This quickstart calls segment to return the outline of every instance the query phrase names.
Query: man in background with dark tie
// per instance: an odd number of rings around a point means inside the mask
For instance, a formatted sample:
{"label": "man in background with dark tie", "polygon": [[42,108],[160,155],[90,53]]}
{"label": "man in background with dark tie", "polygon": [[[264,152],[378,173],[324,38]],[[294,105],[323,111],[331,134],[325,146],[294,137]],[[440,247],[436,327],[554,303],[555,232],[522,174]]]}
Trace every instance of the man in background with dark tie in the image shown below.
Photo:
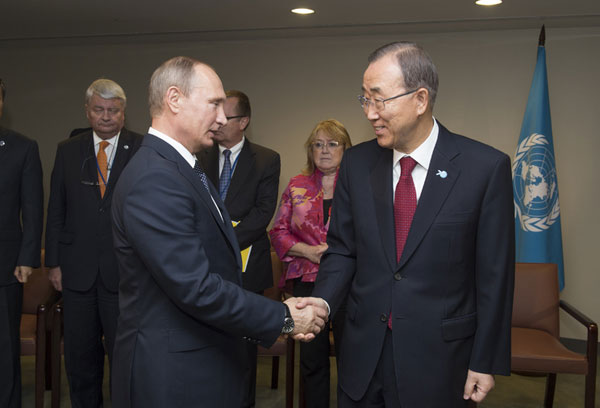
{"label": "man in background with dark tie", "polygon": [[[215,144],[197,155],[208,177],[219,190],[219,194],[232,220],[236,225],[234,229],[241,250],[247,249],[242,276],[243,288],[261,295],[264,290],[273,286],[270,245],[266,230],[276,208],[280,173],[280,155],[274,151],[251,142],[245,134],[251,120],[251,108],[248,96],[241,91],[231,90],[226,92],[224,112],[228,122],[214,133]],[[254,407],[255,403],[257,346],[249,342],[247,346],[249,359],[246,380],[248,384],[248,393],[242,407]]]}
{"label": "man in background with dark tie", "polygon": [[[36,142],[12,130],[0,127],[0,363],[0,408],[21,408],[20,328],[23,299],[23,286],[35,267],[40,267],[40,249],[43,219],[43,195],[41,162]],[[0,119],[2,115],[6,92],[4,82],[0,78]]]}
{"label": "man in background with dark tie", "polygon": [[508,375],[510,371],[510,334],[514,272],[514,233],[511,164],[507,155],[481,143],[450,132],[432,116],[438,85],[437,69],[428,54],[417,44],[397,42],[379,48],[369,57],[359,102],[377,138],[347,150],[342,161],[332,207],[331,222],[327,238],[328,249],[322,258],[313,296],[322,298],[330,305],[332,315],[347,296],[347,315],[339,360],[338,403],[340,407],[465,408],[467,398],[481,402],[494,385],[494,374]]}
{"label": "man in background with dark tie", "polygon": [[118,312],[118,268],[112,245],[111,212],[112,192],[122,171],[141,143],[142,136],[124,128],[126,97],[122,88],[116,82],[106,79],[98,79],[88,87],[85,97],[85,111],[92,129],[85,131],[58,144],[51,180],[51,185],[46,230],[45,263],[49,268],[49,277],[54,287],[63,292],[64,306],[64,325],[65,363],[72,407],[90,408],[103,406],[102,387],[105,349],[111,365]]}

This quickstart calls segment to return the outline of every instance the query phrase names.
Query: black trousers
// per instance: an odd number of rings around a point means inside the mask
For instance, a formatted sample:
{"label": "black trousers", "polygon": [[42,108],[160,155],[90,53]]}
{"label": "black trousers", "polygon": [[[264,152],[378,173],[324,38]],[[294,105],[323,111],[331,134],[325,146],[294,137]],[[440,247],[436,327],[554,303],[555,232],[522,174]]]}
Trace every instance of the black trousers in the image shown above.
{"label": "black trousers", "polygon": [[393,355],[393,349],[392,332],[388,329],[385,336],[383,348],[374,374],[365,394],[361,400],[357,401],[352,400],[338,385],[338,408],[401,408],[399,398],[397,387]]}
{"label": "black trousers", "polygon": [[23,288],[21,283],[16,283],[4,286],[0,286],[0,392],[0,407],[5,408],[21,408],[21,379],[20,356],[20,327],[23,299]]}
{"label": "black trousers", "polygon": [[[305,396],[306,406],[312,408],[328,408],[330,399],[330,362],[329,355],[330,347],[329,334],[331,329],[333,332],[336,355],[339,355],[339,349],[342,339],[343,325],[346,313],[345,301],[334,317],[330,317],[332,329],[329,324],[317,335],[313,341],[306,343],[300,342],[300,372],[305,385]],[[296,297],[302,297],[311,296],[315,284],[311,282],[303,282],[299,279],[295,279],[293,287],[293,295]]]}
{"label": "black trousers", "polygon": [[[109,367],[112,367],[112,354],[115,338],[118,314],[118,293],[107,290],[99,276],[90,290],[78,291],[63,288],[64,310],[64,330],[65,366],[70,389],[71,407],[76,408],[89,408],[102,407],[103,400],[102,393],[105,347],[109,360]],[[102,341],[104,336],[104,346]]]}

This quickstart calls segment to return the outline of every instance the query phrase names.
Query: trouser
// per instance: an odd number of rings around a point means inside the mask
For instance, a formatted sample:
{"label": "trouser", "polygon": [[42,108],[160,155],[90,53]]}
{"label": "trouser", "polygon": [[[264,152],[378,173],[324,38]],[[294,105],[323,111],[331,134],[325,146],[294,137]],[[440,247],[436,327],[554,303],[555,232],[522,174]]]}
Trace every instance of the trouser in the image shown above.
{"label": "trouser", "polygon": [[0,361],[2,361],[0,368],[0,407],[7,408],[21,408],[21,380],[20,357],[20,327],[23,299],[23,286],[19,282],[4,286],[0,286]]}
{"label": "trouser", "polygon": [[[64,308],[64,330],[65,366],[70,389],[71,407],[76,408],[88,408],[101,407],[103,402],[102,387],[104,372],[104,360],[105,348],[108,355],[110,369],[112,362],[112,354],[115,338],[118,314],[118,292],[113,292],[105,287],[99,276],[94,284],[89,290],[79,291],[63,288]],[[101,340],[104,336],[104,346]]]}

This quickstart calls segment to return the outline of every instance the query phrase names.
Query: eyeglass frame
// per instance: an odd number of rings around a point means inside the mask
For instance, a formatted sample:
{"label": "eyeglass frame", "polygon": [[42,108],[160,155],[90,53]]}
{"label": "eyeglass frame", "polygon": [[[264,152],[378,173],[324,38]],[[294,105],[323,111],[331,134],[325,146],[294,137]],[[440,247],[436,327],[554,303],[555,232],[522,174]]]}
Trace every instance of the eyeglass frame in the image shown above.
{"label": "eyeglass frame", "polygon": [[243,118],[248,116],[245,115],[237,115],[233,116],[226,116],[226,118],[228,121],[232,119]]}
{"label": "eyeglass frame", "polygon": [[[418,91],[421,88],[417,88],[412,90],[398,95],[383,99],[375,99],[377,98],[370,99],[363,96],[365,95],[358,95],[357,97],[360,104],[364,111],[367,111],[372,104],[376,111],[385,111],[385,102],[409,95]],[[377,108],[377,103],[382,103],[382,108],[380,109]]]}
{"label": "eyeglass frame", "polygon": [[[344,145],[340,141],[331,140],[329,141],[324,143],[319,141],[311,143],[311,147],[313,150],[317,150],[324,151],[326,146],[328,150],[332,150]],[[318,144],[322,144],[319,148]]]}
{"label": "eyeglass frame", "polygon": [[[105,186],[109,183],[105,182],[101,183],[97,180],[93,181],[86,180],[87,177],[84,177],[84,169],[86,168],[86,164],[92,160],[93,159],[96,165],[97,170],[99,170],[98,166],[97,157],[93,155],[90,155],[83,160],[82,165],[80,171],[80,184],[93,187],[102,185],[103,183]],[[106,171],[110,172],[112,168],[112,166],[108,166]]]}

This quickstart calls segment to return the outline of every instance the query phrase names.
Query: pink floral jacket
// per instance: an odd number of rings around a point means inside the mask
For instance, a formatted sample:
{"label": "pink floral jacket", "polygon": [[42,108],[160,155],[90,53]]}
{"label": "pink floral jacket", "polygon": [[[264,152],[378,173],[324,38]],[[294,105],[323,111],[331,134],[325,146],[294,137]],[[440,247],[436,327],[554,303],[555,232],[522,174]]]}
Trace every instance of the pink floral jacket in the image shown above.
{"label": "pink floral jacket", "polygon": [[284,287],[286,281],[301,277],[304,282],[315,282],[319,266],[305,258],[286,255],[292,246],[300,242],[310,245],[318,245],[325,242],[329,225],[329,221],[324,226],[322,178],[323,173],[316,168],[312,175],[306,176],[301,174],[292,178],[282,195],[279,208],[272,228],[269,232],[271,243],[277,254],[287,267],[279,283],[279,287]]}

